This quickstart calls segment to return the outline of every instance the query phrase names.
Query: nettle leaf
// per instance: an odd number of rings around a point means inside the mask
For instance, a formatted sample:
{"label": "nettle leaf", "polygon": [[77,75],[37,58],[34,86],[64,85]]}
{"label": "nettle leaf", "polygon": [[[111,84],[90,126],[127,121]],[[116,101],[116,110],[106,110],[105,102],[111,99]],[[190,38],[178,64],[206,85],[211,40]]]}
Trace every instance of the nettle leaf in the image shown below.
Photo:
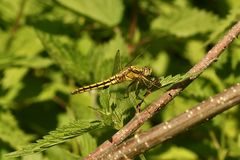
{"label": "nettle leaf", "polygon": [[84,80],[89,79],[89,63],[89,57],[83,55],[64,44],[60,38],[60,37],[50,35],[42,32],[38,32],[39,37],[49,54],[56,63],[61,67],[64,72],[73,77],[79,80],[86,79]]}
{"label": "nettle leaf", "polygon": [[[238,60],[240,60],[240,56],[239,52],[240,50],[238,46],[240,43],[238,42],[235,47],[232,47],[232,53],[229,54],[233,54],[231,56],[231,65],[232,69],[237,71],[239,69],[238,66],[240,65],[240,61]],[[240,76],[240,74],[235,74],[238,76]]]}
{"label": "nettle leaf", "polygon": [[[136,94],[132,92],[128,94],[130,95],[131,93],[131,97],[124,97],[123,93],[114,92],[114,91],[110,89],[108,89],[100,91],[99,101],[100,105],[100,108],[92,108],[100,114],[103,121],[106,126],[110,126],[118,130],[123,127],[124,124],[129,117],[131,113],[134,113],[132,111],[137,104],[137,102],[135,103],[132,102],[132,99],[136,98]],[[124,92],[125,93],[128,91]]]}
{"label": "nettle leaf", "polygon": [[200,61],[203,56],[204,58],[205,52],[204,47],[202,46],[204,46],[202,41],[193,40],[189,40],[189,41],[186,45],[186,50],[183,54],[184,58],[185,58],[193,65]]}
{"label": "nettle leaf", "polygon": [[43,137],[43,139],[37,140],[37,142],[26,146],[22,149],[8,154],[5,156],[12,157],[16,157],[31,154],[43,151],[50,147],[64,142],[68,140],[76,137],[93,130],[99,128],[101,128],[103,125],[101,121],[90,121],[84,120],[86,121],[80,120],[82,121],[78,120],[80,121],[76,121],[64,126],[56,129],[55,131],[51,131],[49,134],[49,135]]}
{"label": "nettle leaf", "polygon": [[111,58],[111,59],[115,58],[116,54],[119,49],[120,53],[120,56],[122,56],[127,53],[128,49],[127,43],[126,42],[122,34],[118,33],[116,33],[114,37],[108,42],[101,46],[103,48],[101,48],[103,52],[106,52],[106,58]]}
{"label": "nettle leaf", "polygon": [[25,26],[21,26],[23,27],[18,28],[17,32],[14,34],[14,38],[9,35],[13,34],[9,31],[10,32],[1,32],[1,36],[0,41],[4,47],[1,47],[0,52],[0,53],[9,58],[11,54],[11,56],[20,57],[31,58],[37,55],[42,51],[43,47],[36,34],[32,28]]}
{"label": "nettle leaf", "polygon": [[153,62],[152,61],[151,66],[154,72],[154,74],[159,75],[163,75],[167,72],[168,66],[170,62],[170,56],[167,52],[163,51],[161,52],[160,52]]}
{"label": "nettle leaf", "polygon": [[177,157],[174,155],[178,155],[178,158],[176,159],[197,159],[198,155],[189,149],[188,149],[181,147],[173,146],[169,148],[168,151],[160,155],[156,156],[152,156],[152,159],[174,159]]}
{"label": "nettle leaf", "polygon": [[38,56],[33,56],[35,57],[26,57],[25,59],[25,57],[16,61],[15,64],[16,65],[28,67],[37,69],[42,68],[46,68],[50,66],[51,64],[52,66],[53,61],[51,59]]}
{"label": "nettle leaf", "polygon": [[[89,67],[93,73],[94,75],[94,79],[100,81],[98,80],[103,80],[103,78],[107,78],[111,77],[115,67],[114,61],[116,54],[118,51],[119,49],[120,54],[119,58],[121,58],[120,62],[124,61],[126,58],[127,49],[127,45],[124,40],[124,39],[120,34],[116,34],[116,36],[106,43],[99,45],[93,49],[93,53],[88,55],[90,56],[89,59],[91,59],[91,64],[95,64]],[[117,71],[114,74],[118,73],[121,70]],[[122,66],[124,64],[119,64],[119,66]]]}
{"label": "nettle leaf", "polygon": [[38,54],[42,51],[43,47],[36,34],[32,28],[30,27],[21,27],[23,28],[19,29],[12,43],[10,51],[12,53],[14,53],[14,55],[19,55],[27,57],[31,57]]}
{"label": "nettle leaf", "polygon": [[[27,159],[26,160],[30,159],[28,160],[42,160],[46,157],[48,158],[46,159],[53,160],[78,160],[82,159],[82,157],[74,153],[69,152],[66,148],[64,148],[61,146],[55,146],[53,147],[48,149],[44,155],[46,156],[44,158],[42,157],[38,159],[34,157],[35,158],[30,157],[31,156],[37,155],[39,154],[35,154],[26,156],[26,158],[24,156],[24,160]],[[30,158],[28,158],[29,156]]]}
{"label": "nettle leaf", "polygon": [[[113,116],[114,124],[114,128],[119,130],[120,129],[124,126],[124,124],[128,121],[131,116],[136,113],[136,108],[135,108],[140,101],[136,96],[135,91],[134,91],[127,93],[127,91],[123,94],[128,94],[128,97],[122,97],[127,95],[122,95],[122,93],[118,93],[116,96],[116,103],[117,107],[115,108],[113,114],[114,112],[114,118]],[[140,96],[139,94],[138,96]]]}
{"label": "nettle leaf", "polygon": [[73,0],[66,1],[62,0],[58,0],[56,1],[65,7],[70,9],[82,15],[84,15],[94,20],[98,21],[103,24],[111,27],[116,25],[121,21],[124,8],[123,4],[121,0],[114,1],[110,0],[90,0],[92,1],[87,0],[83,0],[79,1]]}
{"label": "nettle leaf", "polygon": [[[25,145],[34,138],[33,137],[33,136],[25,134],[18,126],[17,121],[13,115],[9,112],[0,112],[0,129],[0,139],[3,141],[8,143],[12,147],[16,149],[23,145]],[[20,137],[22,138],[19,138]]]}
{"label": "nettle leaf", "polygon": [[18,94],[21,89],[22,89],[24,85],[22,81],[22,80],[27,73],[28,69],[24,67],[10,67],[12,68],[5,69],[3,73],[4,74],[2,80],[1,78],[1,83],[0,87],[5,91],[7,91],[5,94],[0,97],[0,103],[2,106],[9,107],[15,103],[13,100]]}
{"label": "nettle leaf", "polygon": [[38,56],[26,56],[8,55],[9,56],[4,55],[0,55],[0,69],[4,69],[9,67],[10,66],[23,66],[29,68],[34,68],[36,69],[49,67],[53,63],[51,59]]}
{"label": "nettle leaf", "polygon": [[230,26],[231,26],[233,22],[235,22],[238,17],[240,13],[239,6],[237,5],[235,6],[234,4],[234,8],[231,9],[228,15],[227,15],[225,19],[221,19],[219,22],[218,28],[217,26],[210,35],[207,42],[205,42],[207,46],[210,42],[211,43],[215,41],[218,40],[219,36],[220,35]]}
{"label": "nettle leaf", "polygon": [[2,84],[3,88],[7,89],[10,88],[14,87],[20,83],[25,75],[27,74],[28,69],[24,67],[11,67],[11,68],[4,70],[4,78],[2,80]]}
{"label": "nettle leaf", "polygon": [[211,13],[202,10],[196,9],[186,8],[176,10],[175,11],[168,15],[161,15],[152,22],[151,27],[152,30],[158,30],[168,32],[179,37],[189,37],[198,34],[203,34],[211,31],[218,27],[218,19],[216,16]]}
{"label": "nettle leaf", "polygon": [[89,106],[93,105],[92,102],[93,97],[88,93],[86,92],[84,93],[72,96],[71,95],[69,100],[70,102],[70,107],[73,112],[74,116],[77,119],[87,119],[92,118],[93,120],[96,116],[96,113],[92,109],[87,106]]}
{"label": "nettle leaf", "polygon": [[90,36],[89,34],[83,33],[82,32],[81,38],[77,39],[76,42],[76,50],[77,50],[82,53],[85,54],[90,53],[95,46],[95,44],[93,40]]}
{"label": "nettle leaf", "polygon": [[77,138],[77,140],[79,143],[82,156],[84,156],[84,157],[88,155],[91,152],[97,147],[97,142],[95,138],[88,133],[87,133],[85,134],[84,134],[81,136]]}
{"label": "nettle leaf", "polygon": [[160,77],[160,81],[161,87],[164,87],[168,85],[177,83],[182,81],[186,79],[191,77],[192,75],[185,74],[183,75],[178,74],[174,76],[170,75],[166,77]]}
{"label": "nettle leaf", "polygon": [[0,10],[1,14],[1,18],[2,20],[0,21],[8,21],[6,22],[12,21],[16,18],[16,14],[13,13],[16,13],[18,11],[19,5],[18,1],[12,2],[14,1],[1,1]]}
{"label": "nettle leaf", "polygon": [[61,73],[57,72],[50,72],[49,77],[51,80],[51,82],[50,83],[46,83],[44,84],[41,92],[36,96],[32,97],[28,99],[27,98],[27,102],[31,103],[45,101],[54,99],[54,96],[55,98],[57,92],[59,91],[63,93],[69,93],[69,87],[64,83],[63,76]]}

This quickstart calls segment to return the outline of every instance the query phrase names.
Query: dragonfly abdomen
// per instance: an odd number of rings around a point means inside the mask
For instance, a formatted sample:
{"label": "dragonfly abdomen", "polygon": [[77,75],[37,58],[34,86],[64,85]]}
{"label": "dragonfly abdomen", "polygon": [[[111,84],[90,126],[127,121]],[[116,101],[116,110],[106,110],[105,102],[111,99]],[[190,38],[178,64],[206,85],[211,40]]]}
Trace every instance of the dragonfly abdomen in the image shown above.
{"label": "dragonfly abdomen", "polygon": [[76,94],[86,92],[94,89],[105,88],[109,87],[111,85],[117,84],[123,81],[124,81],[122,76],[121,76],[116,75],[104,81],[90,85],[79,88],[71,92],[71,94]]}

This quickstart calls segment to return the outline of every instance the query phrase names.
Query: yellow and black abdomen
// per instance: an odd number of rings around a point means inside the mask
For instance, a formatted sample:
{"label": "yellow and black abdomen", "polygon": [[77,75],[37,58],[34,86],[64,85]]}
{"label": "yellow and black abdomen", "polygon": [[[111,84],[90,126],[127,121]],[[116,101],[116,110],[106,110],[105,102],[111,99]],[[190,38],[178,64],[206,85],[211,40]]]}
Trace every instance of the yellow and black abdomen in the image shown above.
{"label": "yellow and black abdomen", "polygon": [[122,82],[123,81],[124,81],[122,77],[117,75],[115,76],[114,76],[108,79],[101,82],[100,82],[86,86],[79,88],[71,92],[71,94],[76,94],[86,92],[91,90],[103,88],[105,89],[109,87],[111,85],[117,84]]}

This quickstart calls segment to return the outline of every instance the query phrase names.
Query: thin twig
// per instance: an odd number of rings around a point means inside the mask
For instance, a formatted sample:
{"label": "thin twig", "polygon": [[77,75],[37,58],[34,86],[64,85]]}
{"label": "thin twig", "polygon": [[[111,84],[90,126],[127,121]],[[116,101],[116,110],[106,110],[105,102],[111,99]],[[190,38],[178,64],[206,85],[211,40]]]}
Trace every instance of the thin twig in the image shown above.
{"label": "thin twig", "polygon": [[218,58],[223,52],[226,47],[239,35],[240,31],[240,22],[238,22],[238,23],[234,25],[224,37],[211,49],[203,59],[192,68],[189,70],[188,74],[193,74],[194,76],[190,78],[190,79],[183,82],[177,84],[172,87],[157,100],[151,104],[144,110],[140,113],[135,115],[132,120],[127,123],[124,127],[112,136],[111,140],[107,140],[101,145],[92,153],[88,155],[89,156],[84,159],[87,160],[96,159],[113,147],[119,144],[124,140],[130,135],[134,133],[141,125],[149,119],[167,104],[185,88],[198,76]]}
{"label": "thin twig", "polygon": [[136,31],[137,20],[138,20],[137,14],[138,2],[135,0],[131,0],[132,5],[130,6],[132,6],[131,17],[130,25],[128,33],[128,38],[130,41],[131,42],[134,37],[134,35]]}
{"label": "thin twig", "polygon": [[132,54],[133,52],[136,48],[137,47],[132,44],[134,36],[136,31],[136,27],[138,18],[137,14],[138,6],[138,1],[134,0],[131,1],[132,5],[131,6],[133,7],[131,13],[131,18],[130,25],[128,33],[128,38],[129,42],[128,47],[129,53]]}
{"label": "thin twig", "polygon": [[17,13],[15,21],[11,29],[10,36],[4,49],[6,53],[8,53],[7,50],[12,47],[11,46],[11,45],[13,41],[19,27],[20,21],[23,15],[25,5],[27,0],[21,0],[20,2],[19,9]]}
{"label": "thin twig", "polygon": [[121,143],[120,145],[116,147],[103,157],[100,159],[112,159],[116,160],[127,159],[131,159],[158,144],[184,131],[203,121],[209,120],[211,118],[224,111],[229,109],[237,104],[240,104],[240,83],[237,84],[222,92],[197,105],[191,109],[187,110],[183,113],[172,119],[170,121],[164,122],[154,127],[148,131],[136,134],[131,138],[125,142]]}

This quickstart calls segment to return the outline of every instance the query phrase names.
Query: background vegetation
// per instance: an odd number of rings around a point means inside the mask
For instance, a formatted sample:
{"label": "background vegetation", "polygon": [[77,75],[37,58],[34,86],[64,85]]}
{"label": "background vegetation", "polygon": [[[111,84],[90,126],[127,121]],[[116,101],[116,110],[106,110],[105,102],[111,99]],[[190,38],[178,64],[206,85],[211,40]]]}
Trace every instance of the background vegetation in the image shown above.
{"label": "background vegetation", "polygon": [[[114,65],[114,57],[119,48],[123,66],[139,54],[143,54],[134,65],[145,66],[151,66],[156,77],[183,74],[202,58],[206,53],[239,17],[240,13],[240,2],[232,0],[211,1],[153,0],[130,1],[94,0],[44,0],[18,0],[12,1],[0,0],[0,139],[0,159],[9,159],[2,155],[16,150],[43,137],[58,127],[70,124],[73,135],[57,142],[62,142],[69,138],[77,137],[38,153],[15,159],[32,159],[36,160],[49,159],[78,159],[87,155],[125,124],[135,113],[134,106],[138,103],[135,98],[122,98],[125,86],[113,87],[107,90],[89,92],[74,96],[69,94],[75,88],[102,80],[111,76]],[[150,150],[143,155],[148,159],[240,159],[240,153],[240,112],[239,107],[235,107],[211,120],[180,135]],[[147,129],[161,122],[166,121],[205,99],[240,81],[240,42],[237,38],[215,64],[208,69],[179,96],[174,99],[168,106],[143,126],[142,130]],[[163,89],[153,93],[143,105],[142,109],[165,90]],[[79,136],[81,127],[92,131]],[[53,144],[46,145],[43,141],[45,149]],[[41,150],[37,145],[34,151]]]}

